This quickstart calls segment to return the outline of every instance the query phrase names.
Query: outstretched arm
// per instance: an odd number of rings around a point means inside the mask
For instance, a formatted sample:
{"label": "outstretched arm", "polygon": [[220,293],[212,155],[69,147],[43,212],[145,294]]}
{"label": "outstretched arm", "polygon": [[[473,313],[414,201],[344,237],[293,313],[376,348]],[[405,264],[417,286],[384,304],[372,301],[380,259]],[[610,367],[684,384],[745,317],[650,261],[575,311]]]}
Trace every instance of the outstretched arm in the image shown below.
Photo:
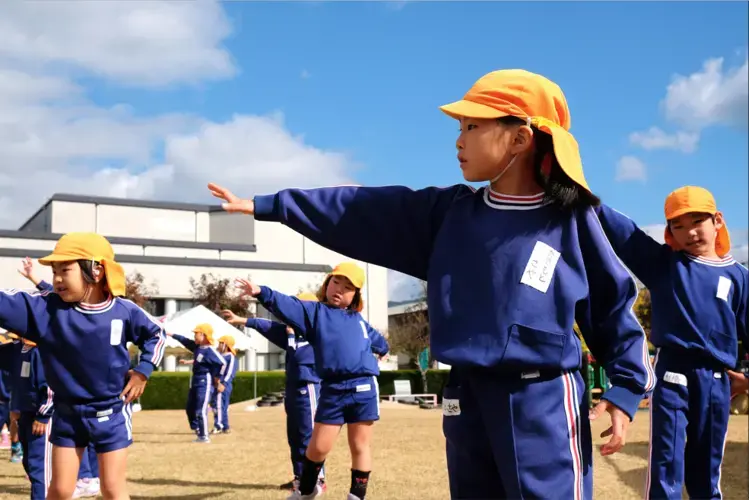
{"label": "outstretched arm", "polygon": [[[638,291],[635,281],[618,259],[604,234],[592,209],[579,216],[579,239],[589,284],[589,298],[578,305],[576,320],[581,332],[593,354],[604,366],[613,387],[604,393],[603,399],[613,404],[633,419],[640,402],[646,393],[654,389],[655,379],[650,363],[647,342],[644,333],[632,310]],[[615,425],[613,439],[601,449],[606,454],[615,453],[623,444],[626,427],[617,429]]]}
{"label": "outstretched arm", "polygon": [[670,248],[659,243],[647,234],[625,215],[603,204],[595,209],[595,210],[606,237],[617,255],[642,283],[649,287],[660,279],[665,268],[664,263],[670,252]]}
{"label": "outstretched arm", "polygon": [[181,335],[175,334],[166,331],[166,335],[171,337],[181,343],[185,348],[194,353],[198,346],[193,340],[188,338]]}
{"label": "outstretched arm", "polygon": [[0,290],[0,326],[38,344],[41,340],[41,334],[49,329],[50,318],[48,304],[50,297],[49,292],[28,292],[15,289]]}
{"label": "outstretched arm", "polygon": [[371,326],[368,322],[364,321],[363,325],[364,324],[371,342],[372,352],[382,357],[386,355],[389,351],[389,345],[386,338],[378,331]]}
{"label": "outstretched arm", "polygon": [[449,208],[456,198],[474,193],[471,187],[460,185],[442,189],[431,187],[416,191],[402,186],[368,187],[344,186],[305,190],[289,189],[268,196],[256,196],[254,201],[241,200],[225,188],[210,183],[209,188],[215,196],[227,200],[223,207],[229,211],[238,211],[254,215],[257,220],[279,222],[321,245],[349,257],[389,268],[425,280],[433,242]]}
{"label": "outstretched arm", "polygon": [[234,282],[244,295],[254,296],[261,304],[284,323],[290,326],[306,337],[310,342],[314,342],[314,330],[317,320],[318,302],[305,301],[273,290],[267,287],[258,285],[243,279],[238,279]]}
{"label": "outstretched arm", "polygon": [[288,346],[288,337],[285,324],[261,318],[250,318],[246,320],[245,325],[257,331],[275,345],[280,348],[286,350]]}

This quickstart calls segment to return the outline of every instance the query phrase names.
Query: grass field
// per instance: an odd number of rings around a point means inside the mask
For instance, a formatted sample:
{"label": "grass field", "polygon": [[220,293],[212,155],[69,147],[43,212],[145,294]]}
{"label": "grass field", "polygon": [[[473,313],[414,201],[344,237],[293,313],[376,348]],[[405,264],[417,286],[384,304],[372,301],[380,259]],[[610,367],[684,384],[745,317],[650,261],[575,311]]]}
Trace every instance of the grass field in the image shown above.
{"label": "grass field", "polygon": [[[230,409],[234,434],[217,436],[209,445],[192,444],[183,411],[138,412],[134,415],[135,443],[130,450],[128,477],[132,499],[280,499],[286,496],[276,487],[291,478],[286,442],[284,413],[281,407],[260,409],[256,412],[243,412],[244,404],[237,404]],[[376,425],[374,447],[374,471],[367,498],[372,500],[449,499],[440,411],[426,410],[390,403],[382,405],[382,420]],[[595,455],[595,498],[614,500],[641,498],[648,450],[648,412],[641,412],[630,429],[628,444],[623,451],[612,458],[605,458]],[[724,499],[747,499],[749,451],[746,416],[731,416],[722,477]],[[323,498],[345,499],[349,484],[349,458],[345,435],[342,434],[328,462],[329,493]],[[21,465],[8,463],[8,450],[0,452],[0,499],[28,499],[29,492]],[[596,422],[593,431],[597,436],[606,424]]]}

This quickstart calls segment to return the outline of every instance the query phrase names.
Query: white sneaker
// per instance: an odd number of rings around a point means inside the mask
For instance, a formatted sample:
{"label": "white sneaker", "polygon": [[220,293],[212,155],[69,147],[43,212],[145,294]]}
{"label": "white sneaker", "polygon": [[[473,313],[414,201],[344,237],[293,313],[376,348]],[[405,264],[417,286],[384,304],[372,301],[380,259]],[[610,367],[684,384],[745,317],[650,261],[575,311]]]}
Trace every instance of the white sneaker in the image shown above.
{"label": "white sneaker", "polygon": [[313,492],[308,495],[302,495],[299,490],[295,490],[292,494],[287,497],[287,500],[312,500],[316,498],[323,493],[321,486],[318,483],[313,491]]}
{"label": "white sneaker", "polygon": [[93,497],[97,497],[100,493],[100,482],[99,478],[94,478],[87,480],[78,480],[73,496],[74,499],[80,498]]}
{"label": "white sneaker", "polygon": [[197,438],[193,440],[193,442],[198,443],[210,443],[210,438],[206,437],[208,436],[204,436],[202,437],[198,436]]}

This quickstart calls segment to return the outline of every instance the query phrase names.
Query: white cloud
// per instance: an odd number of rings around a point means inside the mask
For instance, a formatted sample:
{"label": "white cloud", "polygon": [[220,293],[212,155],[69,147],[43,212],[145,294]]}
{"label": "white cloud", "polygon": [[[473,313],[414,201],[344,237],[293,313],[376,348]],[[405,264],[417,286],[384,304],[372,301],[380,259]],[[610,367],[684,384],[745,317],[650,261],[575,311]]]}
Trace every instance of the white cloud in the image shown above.
{"label": "white cloud", "polygon": [[303,79],[308,79],[312,76],[310,72],[308,70],[304,69],[303,69],[300,74],[300,78]]}
{"label": "white cloud", "polygon": [[700,138],[699,133],[679,131],[673,134],[669,134],[657,127],[653,127],[643,132],[634,132],[630,134],[629,139],[631,144],[639,146],[645,150],[668,149],[680,151],[686,153],[691,153],[695,151]]}
{"label": "white cloud", "polygon": [[8,2],[4,4],[0,24],[2,39],[0,46],[0,57],[26,68],[38,68],[51,64],[75,69],[114,80],[119,84],[144,85],[162,85],[177,82],[195,82],[208,79],[232,76],[236,69],[229,53],[220,44],[231,32],[231,27],[220,4],[213,0],[195,2],[144,1],[140,2]]}
{"label": "white cloud", "polygon": [[104,108],[92,102],[79,76],[98,76],[119,84],[147,86],[191,82],[228,76],[235,71],[229,55],[219,45],[230,32],[222,8],[216,1],[202,2],[84,2],[37,4],[32,2],[14,3],[6,8],[0,21],[3,42],[0,46],[0,188],[0,227],[16,227],[54,192],[187,201],[210,200],[204,184],[209,180],[224,182],[248,195],[292,185],[302,187],[351,182],[350,174],[355,167],[345,154],[317,149],[286,131],[281,115],[266,117],[237,115],[223,124],[182,113],[146,117],[124,104]]}
{"label": "white cloud", "polygon": [[723,70],[723,57],[706,60],[701,70],[688,76],[676,75],[667,89],[667,94],[662,104],[667,119],[691,130],[697,130],[713,125],[739,126],[746,129],[749,98],[749,59],[745,59],[743,65]]}
{"label": "white cloud", "polygon": [[616,174],[615,181],[645,181],[647,177],[646,166],[641,160],[633,156],[624,156],[619,159],[616,168]]}

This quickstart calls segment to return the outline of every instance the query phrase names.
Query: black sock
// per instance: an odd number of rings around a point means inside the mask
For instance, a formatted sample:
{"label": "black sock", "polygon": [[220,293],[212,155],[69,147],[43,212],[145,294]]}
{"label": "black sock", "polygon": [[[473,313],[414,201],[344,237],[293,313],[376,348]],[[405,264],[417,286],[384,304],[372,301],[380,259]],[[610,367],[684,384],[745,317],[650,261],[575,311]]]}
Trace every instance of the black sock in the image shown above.
{"label": "black sock", "polygon": [[303,467],[300,479],[299,490],[302,495],[308,495],[312,493],[316,486],[320,471],[325,461],[319,462],[314,462],[305,456],[303,460]]}
{"label": "black sock", "polygon": [[354,469],[351,469],[351,484],[350,493],[356,496],[361,500],[365,499],[368,482],[370,474],[370,471],[362,471]]}

